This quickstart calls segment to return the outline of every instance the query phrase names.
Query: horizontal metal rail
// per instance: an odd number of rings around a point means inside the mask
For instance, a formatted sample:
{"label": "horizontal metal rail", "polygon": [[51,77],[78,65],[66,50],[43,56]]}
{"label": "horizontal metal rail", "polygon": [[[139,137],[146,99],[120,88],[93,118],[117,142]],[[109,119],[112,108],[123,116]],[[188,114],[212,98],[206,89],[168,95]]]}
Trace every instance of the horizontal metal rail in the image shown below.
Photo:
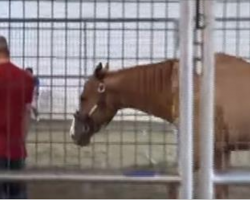
{"label": "horizontal metal rail", "polygon": [[[107,60],[107,57],[105,56],[94,56],[96,57],[90,56],[86,57],[74,56],[59,56],[41,55],[36,56],[28,55],[13,55],[12,58],[29,58],[38,59],[36,58],[45,59],[61,59],[65,60],[67,57],[68,61],[69,59],[86,60],[92,60],[94,59],[99,60],[99,59],[103,60]],[[125,58],[120,57],[111,57],[108,59],[113,60],[121,60]],[[160,57],[154,57],[154,60],[161,60],[166,59],[165,55]],[[126,60],[135,60],[139,58],[133,57],[125,57]],[[140,57],[139,60],[149,60],[149,57]]]}
{"label": "horizontal metal rail", "polygon": [[[70,31],[77,31],[81,30],[96,31],[124,31],[120,28],[115,28],[111,27],[107,28],[100,28],[98,27],[94,28],[88,27],[84,28],[80,28],[68,27],[67,30]],[[39,27],[39,30],[46,31],[52,31],[50,30],[57,31],[65,31],[65,28],[63,27],[53,27],[49,26],[51,27]],[[177,31],[177,29],[176,28],[172,28],[166,27],[168,28],[154,28],[153,30],[154,32],[163,31],[169,31],[169,32],[173,31]],[[37,24],[34,24],[32,27],[28,26],[25,27],[25,30],[31,30],[38,31]],[[11,29],[14,30],[19,30],[23,29],[23,24],[18,24],[18,26],[12,26]],[[8,24],[0,24],[0,29],[8,30],[9,28]],[[138,28],[136,28],[126,27],[126,31],[138,31]],[[141,28],[140,26],[139,31],[152,31],[152,29],[150,28]],[[243,28],[240,28],[240,30],[243,30]],[[226,28],[222,29],[223,30]],[[230,29],[225,29],[228,30]],[[236,29],[231,29],[234,30]],[[248,30],[250,29],[245,29]]]}
{"label": "horizontal metal rail", "polygon": [[229,21],[234,22],[243,22],[241,21],[249,22],[250,21],[250,17],[223,17],[221,18],[216,18],[215,20],[219,22]]}
{"label": "horizontal metal rail", "polygon": [[19,172],[1,171],[0,176],[0,180],[3,181],[11,181],[16,180],[16,181],[20,180],[27,181],[69,181],[84,182],[93,183],[98,182],[98,183],[102,182],[123,183],[140,183],[144,184],[148,183],[149,184],[153,183],[154,184],[159,183],[157,184],[170,183],[174,183],[178,184],[181,180],[180,176],[175,175],[171,176],[163,176],[133,177],[118,175],[89,175],[78,173],[55,172],[45,172],[47,173],[39,172]]}
{"label": "horizontal metal rail", "polygon": [[[71,111],[67,112],[55,112],[57,111],[53,112],[42,112],[42,111],[38,113],[43,114],[50,114],[57,115],[68,114],[72,114],[73,116],[74,112],[69,112]],[[116,117],[126,117],[130,116],[128,117],[133,117],[134,115],[134,113],[125,113],[127,114],[123,113],[118,113],[117,112]],[[144,113],[137,113],[136,115],[140,117],[148,117],[148,115]],[[165,124],[167,123],[163,120],[161,120],[162,125],[163,124]]]}
{"label": "horizontal metal rail", "polygon": [[[113,142],[109,142],[109,144],[114,145],[139,145],[143,146],[144,145],[148,145],[148,142],[130,142],[125,141],[121,143],[120,141],[111,141]],[[165,145],[172,146],[176,146],[177,144],[178,143],[169,142],[171,143],[161,142],[152,142],[152,145],[165,146]],[[68,141],[53,141],[53,145],[55,144],[59,144],[63,145],[68,144],[74,144],[74,142]],[[95,141],[92,143],[99,145],[105,145],[108,143],[105,141]],[[48,145],[52,143],[49,141],[39,141],[40,145],[42,143],[43,145],[47,144]],[[33,140],[27,140],[27,143],[30,144],[37,144],[37,141]],[[165,133],[168,135],[170,135],[170,133]],[[41,130],[40,128],[39,131]],[[129,132],[128,130],[127,132]],[[134,131],[133,132],[134,134]],[[38,133],[39,135],[39,132]]]}
{"label": "horizontal metal rail", "polygon": [[[64,79],[62,80],[69,79],[78,79],[76,80],[81,79],[87,79],[91,77],[88,75],[38,75],[38,78],[41,79]],[[57,86],[55,85],[51,84],[53,85],[49,85],[52,86]],[[64,84],[63,86],[65,87]],[[45,84],[44,86],[46,86]]]}
{"label": "horizontal metal rail", "polygon": [[95,23],[124,23],[147,22],[171,22],[176,23],[178,20],[175,18],[0,18],[0,22],[2,23],[6,22],[7,23],[50,23],[54,22],[61,23],[78,23],[83,22],[88,23],[86,22]]}
{"label": "horizontal metal rail", "polygon": [[[123,1],[119,0],[112,0],[112,3],[131,3],[135,4],[136,2],[133,0],[127,0]],[[153,1],[151,0],[140,0],[139,4],[144,3],[150,3]],[[178,5],[179,1],[180,0],[167,0],[167,3],[177,3]],[[166,3],[166,0],[154,0],[154,3]],[[108,3],[111,1],[109,0],[98,0],[98,3]],[[84,0],[83,4],[84,3],[93,3],[97,0]],[[53,0],[56,2],[60,2],[65,3],[65,0]],[[80,3],[78,2],[82,0],[72,0],[69,2]],[[51,0],[41,0],[41,2],[51,2]],[[28,3],[28,1],[30,2],[34,1],[32,2],[37,2],[37,0],[26,0]],[[19,1],[21,0],[12,0],[12,2]]]}
{"label": "horizontal metal rail", "polygon": [[[167,0],[167,3],[170,4],[179,4],[179,0]],[[150,3],[153,1],[151,0],[140,0],[139,4],[146,3],[144,4]],[[125,0],[124,3],[127,4],[131,3],[135,4],[135,1],[133,0]],[[154,3],[166,3],[166,0],[154,0]],[[107,3],[111,0],[98,0],[98,3]],[[84,3],[93,3],[97,0],[85,0]],[[112,3],[123,3],[123,1],[119,0],[112,0]],[[225,0],[219,0],[216,2],[224,4],[225,2]],[[65,0],[55,0],[55,2],[58,2],[65,3]],[[25,0],[28,2],[37,2],[37,0]],[[71,0],[71,2],[78,3],[79,3],[79,0]],[[230,0],[229,4],[230,3],[234,3],[238,1],[236,0]],[[51,0],[41,0],[41,2],[51,2]],[[240,0],[243,2],[249,2],[249,0]],[[12,0],[12,2],[19,1],[21,0]]]}
{"label": "horizontal metal rail", "polygon": [[[176,18],[0,18],[0,22],[3,23],[123,23],[152,22],[168,22],[177,23],[179,20]],[[250,17],[222,17],[214,19],[219,22],[229,21],[234,22],[244,21],[248,22],[250,21]]]}
{"label": "horizontal metal rail", "polygon": [[232,185],[232,184],[243,185],[250,184],[250,170],[227,170],[229,171],[221,172],[216,172],[213,177],[213,180],[215,184]]}

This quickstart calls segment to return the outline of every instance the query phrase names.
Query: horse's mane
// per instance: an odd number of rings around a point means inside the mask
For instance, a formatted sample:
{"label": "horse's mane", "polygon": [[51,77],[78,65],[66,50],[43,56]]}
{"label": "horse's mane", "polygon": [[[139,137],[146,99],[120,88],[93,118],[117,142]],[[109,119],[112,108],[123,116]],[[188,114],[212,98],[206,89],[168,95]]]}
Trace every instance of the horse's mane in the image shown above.
{"label": "horse's mane", "polygon": [[124,87],[127,87],[131,90],[136,90],[134,91],[139,92],[148,93],[150,90],[150,93],[158,93],[163,91],[169,87],[170,76],[172,72],[173,66],[177,61],[178,63],[178,59],[169,59],[164,61],[156,63],[142,65],[138,65],[113,71],[109,71],[108,76],[112,77],[119,77],[123,78],[124,82],[125,82]]}
{"label": "horse's mane", "polygon": [[175,58],[171,58],[173,59],[168,59],[160,62],[145,64],[136,65],[128,67],[121,68],[117,70],[113,70],[108,72],[112,74],[123,73],[129,73],[139,70],[148,70],[149,68],[153,68],[158,67],[164,65],[172,65],[174,63],[179,62],[179,59]]}

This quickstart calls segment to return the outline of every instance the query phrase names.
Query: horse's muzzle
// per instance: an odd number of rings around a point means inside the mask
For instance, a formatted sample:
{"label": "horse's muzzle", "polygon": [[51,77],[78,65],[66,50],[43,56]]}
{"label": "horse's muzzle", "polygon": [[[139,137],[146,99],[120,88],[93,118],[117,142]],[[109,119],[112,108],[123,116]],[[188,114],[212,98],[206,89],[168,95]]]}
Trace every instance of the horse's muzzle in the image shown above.
{"label": "horse's muzzle", "polygon": [[75,144],[79,146],[87,146],[90,142],[91,137],[94,133],[95,131],[95,127],[92,119],[87,116],[83,115],[78,111],[75,112],[70,131],[70,135]]}

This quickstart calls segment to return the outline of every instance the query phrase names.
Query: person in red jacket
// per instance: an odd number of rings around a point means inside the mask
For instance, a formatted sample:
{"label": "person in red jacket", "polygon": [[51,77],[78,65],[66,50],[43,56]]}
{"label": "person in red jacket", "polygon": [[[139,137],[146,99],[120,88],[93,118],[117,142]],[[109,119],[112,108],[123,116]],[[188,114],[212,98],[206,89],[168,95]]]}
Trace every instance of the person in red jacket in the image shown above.
{"label": "person in red jacket", "polygon": [[[31,105],[33,93],[34,83],[33,78],[26,71],[19,68],[10,61],[10,51],[5,37],[0,36],[0,170],[22,170],[25,166],[25,159],[27,155],[26,150],[25,143],[29,125]],[[11,198],[27,198],[26,190],[26,186],[24,182],[6,182],[0,181],[0,198],[10,199]]]}

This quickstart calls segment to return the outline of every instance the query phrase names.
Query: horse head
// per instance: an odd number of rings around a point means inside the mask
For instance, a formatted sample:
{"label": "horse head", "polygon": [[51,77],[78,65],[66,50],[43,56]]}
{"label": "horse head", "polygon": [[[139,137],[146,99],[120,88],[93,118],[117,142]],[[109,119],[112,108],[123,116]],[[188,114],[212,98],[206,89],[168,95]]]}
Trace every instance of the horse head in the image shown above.
{"label": "horse head", "polygon": [[76,144],[80,146],[85,146],[89,144],[91,137],[103,127],[107,125],[112,119],[115,115],[118,109],[114,105],[113,101],[112,92],[107,85],[106,81],[106,77],[108,76],[109,67],[108,62],[104,68],[102,64],[103,63],[99,63],[94,72],[94,73],[85,84],[83,92],[80,96],[79,103],[79,110],[74,113],[74,116],[70,131],[71,137]]}

